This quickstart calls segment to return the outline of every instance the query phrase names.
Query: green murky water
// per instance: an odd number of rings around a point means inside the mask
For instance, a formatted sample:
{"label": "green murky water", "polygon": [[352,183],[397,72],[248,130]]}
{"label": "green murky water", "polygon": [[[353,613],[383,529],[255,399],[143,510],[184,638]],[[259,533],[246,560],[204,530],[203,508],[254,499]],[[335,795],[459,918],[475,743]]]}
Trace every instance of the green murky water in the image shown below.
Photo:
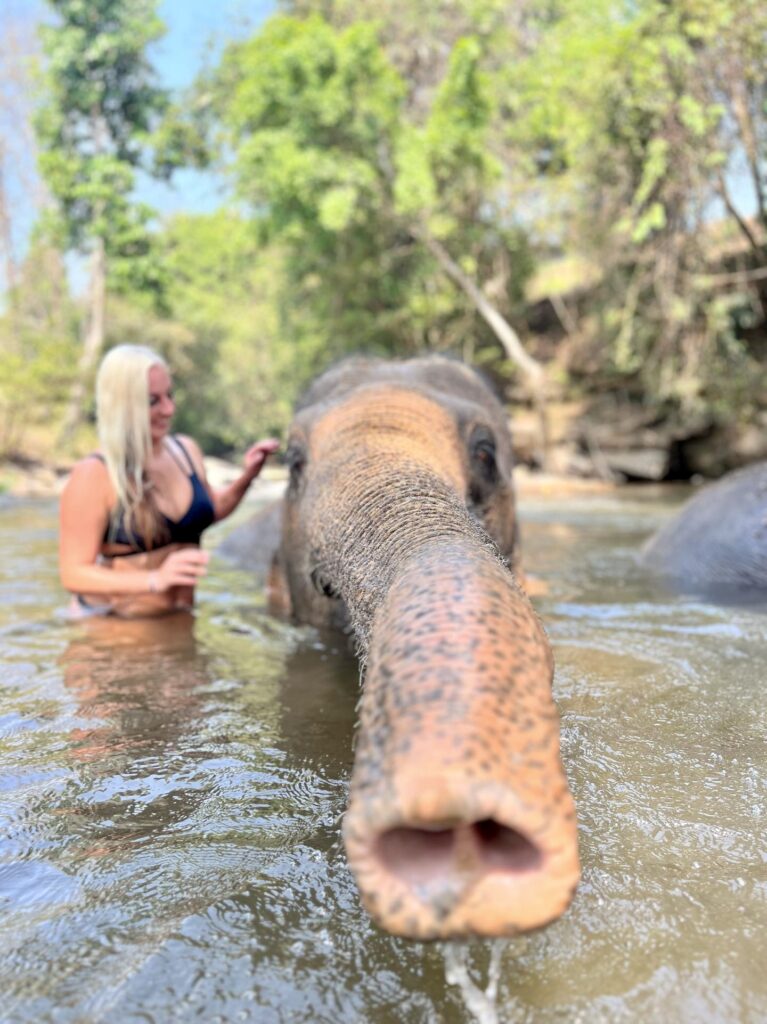
{"label": "green murky water", "polygon": [[[197,616],[144,624],[67,621],[55,573],[55,504],[7,502],[0,507],[0,993],[3,1021],[120,1022],[202,1021],[315,1024],[460,1024],[471,1020],[455,988],[446,985],[442,950],[381,935],[361,912],[337,837],[350,767],[358,669],[339,645],[265,616],[261,596],[246,575],[218,562],[202,588]],[[550,586],[538,605],[555,646],[565,762],[578,804],[584,881],[566,918],[505,952],[496,1001],[501,1022],[764,1022],[767,1016],[767,614],[751,609],[719,608],[657,592],[633,565],[638,544],[668,511],[668,502],[649,492],[627,492],[616,497],[529,501],[522,507],[527,565]],[[470,952],[475,969],[486,968],[489,952],[479,943]]]}

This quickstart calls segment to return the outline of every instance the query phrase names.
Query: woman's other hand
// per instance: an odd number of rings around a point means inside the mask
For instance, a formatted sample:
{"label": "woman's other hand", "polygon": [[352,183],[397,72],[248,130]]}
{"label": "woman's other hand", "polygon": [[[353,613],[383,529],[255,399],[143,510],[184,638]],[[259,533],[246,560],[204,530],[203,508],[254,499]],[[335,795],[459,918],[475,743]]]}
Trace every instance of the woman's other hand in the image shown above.
{"label": "woman's other hand", "polygon": [[209,557],[209,553],[196,547],[186,547],[169,554],[158,568],[152,572],[156,586],[157,592],[164,592],[179,586],[195,586],[200,578],[206,574]]}
{"label": "woman's other hand", "polygon": [[209,554],[195,546],[161,548],[148,552],[110,559],[111,572],[124,578],[141,580],[145,589],[139,594],[121,593],[122,587],[116,587],[111,602],[111,611],[119,616],[129,618],[158,615],[193,606],[195,586],[199,579],[206,574]]}

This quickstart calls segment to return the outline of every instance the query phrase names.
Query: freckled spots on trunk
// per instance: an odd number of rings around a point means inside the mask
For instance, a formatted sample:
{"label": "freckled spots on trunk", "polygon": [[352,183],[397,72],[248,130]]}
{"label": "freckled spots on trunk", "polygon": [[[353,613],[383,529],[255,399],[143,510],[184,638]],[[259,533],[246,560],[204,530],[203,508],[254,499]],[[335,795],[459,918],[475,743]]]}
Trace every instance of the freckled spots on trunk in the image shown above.
{"label": "freckled spots on trunk", "polygon": [[349,624],[365,668],[354,769],[344,830],[349,858],[365,904],[381,924],[396,933],[425,938],[467,934],[509,934],[550,921],[566,907],[578,869],[572,806],[559,759],[556,710],[551,701],[552,658],[545,634],[509,567],[517,562],[510,442],[505,411],[478,377],[460,364],[436,358],[400,364],[356,360],[332,370],[311,387],[291,428],[300,451],[285,506],[281,555],[296,616],[319,625],[341,620]]}

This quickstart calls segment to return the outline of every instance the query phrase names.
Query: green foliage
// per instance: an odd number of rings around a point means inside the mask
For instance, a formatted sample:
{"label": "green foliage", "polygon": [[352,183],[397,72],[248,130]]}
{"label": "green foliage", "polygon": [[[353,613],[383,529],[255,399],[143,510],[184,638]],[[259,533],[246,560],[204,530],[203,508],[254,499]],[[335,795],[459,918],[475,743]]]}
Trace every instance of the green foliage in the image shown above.
{"label": "green foliage", "polygon": [[274,283],[282,338],[311,338],[298,377],[353,348],[400,354],[441,347],[482,361],[498,349],[469,303],[444,276],[419,241],[424,230],[439,239],[507,316],[522,313],[525,281],[537,260],[552,254],[602,269],[578,317],[578,330],[599,345],[605,373],[654,398],[693,407],[712,397],[737,358],[746,367],[749,351],[726,345],[724,318],[708,308],[717,296],[695,284],[707,263],[704,218],[728,155],[727,126],[733,123],[724,86],[712,92],[716,64],[739,62],[757,95],[758,44],[742,29],[730,3],[695,0],[672,6],[652,0],[566,0],[513,13],[502,3],[465,0],[420,5],[417,15],[400,0],[377,5],[375,23],[359,0],[286,4],[294,15],[274,17],[252,38],[229,49],[216,73],[201,86],[201,99],[220,134],[211,149],[231,153],[234,182],[260,231],[281,259]]}
{"label": "green foliage", "polygon": [[[505,315],[521,325],[530,309],[525,286],[538,265],[535,315],[549,297],[563,334],[528,335],[555,363],[549,377],[583,389],[614,385],[659,408],[740,416],[764,401],[764,266],[767,261],[767,8],[762,0],[561,0],[544,4],[509,4],[503,0],[379,0],[288,0],[251,38],[230,46],[193,95],[169,101],[154,85],[145,46],[161,32],[153,0],[49,0],[59,23],[45,33],[48,97],[40,112],[41,165],[60,212],[59,245],[86,249],[102,237],[110,264],[110,341],[145,340],[167,353],[178,375],[179,423],[213,452],[243,447],[255,434],[284,430],[295,395],[315,372],[351,349],[404,356],[429,348],[457,352],[510,377],[495,340],[465,295],[448,280],[422,240],[431,234]],[[234,183],[240,211],[176,218],[163,226],[131,198],[138,168],[166,177],[176,168],[223,165]],[[3,317],[4,401],[36,386],[21,364],[55,394],[76,323],[66,301],[61,321]],[[735,215],[734,182],[757,210],[749,221]],[[560,279],[556,267],[581,268]]]}
{"label": "green foliage", "polygon": [[162,116],[149,137],[149,143],[153,154],[152,171],[158,178],[168,180],[178,168],[208,169],[213,161],[208,139],[209,126],[208,104],[204,94],[201,99],[186,95],[181,103],[168,103],[162,112]]}
{"label": "green foliage", "polygon": [[259,435],[285,432],[295,399],[319,365],[324,338],[311,333],[295,314],[287,317],[282,309],[283,253],[276,247],[264,248],[253,224],[233,213],[223,212],[208,215],[176,216],[156,240],[158,256],[166,270],[161,309],[143,293],[125,293],[120,301],[113,300],[107,344],[129,341],[149,344],[165,355],[173,368],[178,408],[176,427],[195,436],[209,453],[241,451]]}
{"label": "green foliage", "polygon": [[40,147],[40,169],[57,204],[61,219],[60,232],[67,248],[88,249],[94,238],[102,238],[117,278],[145,276],[149,283],[157,277],[157,268],[148,266],[150,213],[131,203],[136,170],[144,161],[147,140],[153,120],[167,103],[164,91],[155,86],[145,52],[147,45],[161,35],[164,27],[155,14],[156,0],[47,0],[57,18],[55,24],[43,26],[40,32],[47,61],[45,77],[46,101],[41,107],[35,124]]}
{"label": "green foliage", "polygon": [[[507,128],[510,147],[537,156],[533,161],[546,175],[522,186],[545,212],[539,223],[543,231],[555,227],[562,251],[581,255],[603,267],[601,285],[591,293],[581,321],[603,352],[604,370],[616,372],[647,401],[673,402],[688,411],[717,406],[734,375],[758,380],[748,346],[733,347],[727,339],[740,330],[715,289],[699,287],[702,272],[723,255],[711,252],[711,220],[731,198],[732,167],[750,166],[759,215],[767,228],[767,211],[757,195],[767,169],[764,69],[767,65],[767,14],[762,5],[749,1],[747,11],[730,0],[685,0],[677,5],[650,0],[567,0],[536,18],[537,45],[506,73],[515,116]],[[763,262],[767,250],[753,243],[749,237],[747,261]]]}
{"label": "green foliage", "polygon": [[457,43],[451,54],[446,74],[436,91],[426,128],[426,141],[435,180],[442,191],[450,190],[458,194],[476,195],[478,190],[484,193],[497,176],[498,167],[488,153],[488,129],[493,115],[488,78],[480,69],[482,50],[477,38],[464,38]]}
{"label": "green foliage", "polygon": [[34,241],[20,271],[18,284],[7,297],[7,306],[0,318],[0,455],[14,454],[25,447],[31,430],[54,420],[71,382],[76,363],[78,323],[77,310],[69,297],[64,266],[58,252],[39,237]]}
{"label": "green foliage", "polygon": [[[390,60],[381,41],[381,25],[361,20],[337,29],[316,14],[305,18],[273,17],[254,38],[227,51],[218,74],[216,108],[225,130],[225,144],[235,153],[234,172],[238,190],[286,251],[286,284],[291,303],[300,303],[318,336],[324,335],[328,359],[354,348],[393,353],[459,346],[459,334],[478,327],[468,301],[445,280],[418,238],[426,227],[480,267],[489,265],[488,257],[519,228],[509,218],[504,226],[496,202],[495,187],[501,172],[487,145],[494,111],[487,75],[480,69],[484,50],[478,37],[457,40],[426,112],[413,110],[407,82]],[[513,293],[522,273],[516,267],[504,301]]]}
{"label": "green foliage", "polygon": [[[376,216],[386,190],[384,170],[376,150],[388,148],[396,124],[397,109],[403,93],[403,83],[385,61],[370,25],[356,26],[339,36],[317,17],[304,23],[277,17],[255,39],[229,51],[221,71],[220,109],[237,147],[236,171],[241,192],[252,202],[266,204],[274,229],[303,235],[311,231],[328,235]],[[318,244],[332,241],[318,237]]]}
{"label": "green foliage", "polygon": [[435,235],[445,238],[465,230],[481,216],[482,203],[492,202],[494,186],[500,175],[500,168],[489,152],[488,139],[493,114],[487,77],[480,69],[482,51],[478,40],[472,37],[459,40],[450,56],[444,79],[438,85],[425,125],[421,129],[405,121],[396,149],[395,158],[397,174],[393,184],[396,209],[406,217],[430,224]]}

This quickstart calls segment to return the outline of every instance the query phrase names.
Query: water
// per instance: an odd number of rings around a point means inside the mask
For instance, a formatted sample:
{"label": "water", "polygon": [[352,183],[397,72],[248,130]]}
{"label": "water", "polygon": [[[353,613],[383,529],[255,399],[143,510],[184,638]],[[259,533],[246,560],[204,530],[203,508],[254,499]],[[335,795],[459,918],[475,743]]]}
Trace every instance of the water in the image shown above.
{"label": "water", "polygon": [[486,985],[478,985],[471,974],[471,945],[466,942],[460,943],[456,942],[446,943],[444,947],[445,967],[445,975],[447,983],[457,986],[468,1012],[478,1024],[499,1024],[497,1000],[499,983],[501,974],[503,954],[510,944],[506,939],[486,943],[490,950]]}
{"label": "water", "polygon": [[[198,615],[155,623],[70,622],[55,574],[55,504],[6,502],[0,508],[0,650],[3,662],[0,738],[0,1018],[14,1022],[304,1022],[314,1024],[467,1024],[474,1020],[457,986],[446,981],[443,947],[407,943],[379,933],[360,909],[338,839],[351,762],[358,667],[337,640],[270,619],[249,576],[218,562],[201,588]],[[527,567],[549,586],[537,604],[555,647],[565,763],[578,805],[584,880],[565,918],[508,949],[475,942],[465,954],[448,953],[453,979],[466,970],[501,1024],[564,1022],[712,1022],[754,1024],[767,1020],[767,716],[765,697],[767,615],[755,609],[720,608],[658,592],[637,570],[633,556],[644,536],[668,514],[669,501],[657,492],[627,491],[612,497],[528,501],[522,506]]]}

